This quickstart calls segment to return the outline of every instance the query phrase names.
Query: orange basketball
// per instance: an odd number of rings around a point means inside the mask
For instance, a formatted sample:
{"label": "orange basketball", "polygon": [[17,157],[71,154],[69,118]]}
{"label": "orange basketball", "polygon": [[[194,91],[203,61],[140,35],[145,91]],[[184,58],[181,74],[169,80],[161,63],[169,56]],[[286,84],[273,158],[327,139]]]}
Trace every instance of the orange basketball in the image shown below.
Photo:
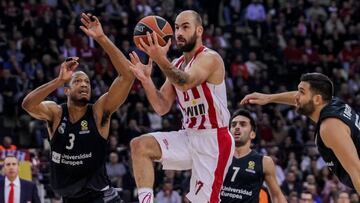
{"label": "orange basketball", "polygon": [[165,46],[168,41],[172,36],[173,35],[173,31],[170,24],[163,18],[159,16],[157,16],[151,15],[153,16],[148,16],[141,19],[136,25],[134,30],[133,39],[136,46],[139,47],[140,42],[140,38],[142,38],[145,43],[148,44],[148,42],[146,34],[147,32],[151,33],[154,32],[157,34],[158,42],[160,46]]}

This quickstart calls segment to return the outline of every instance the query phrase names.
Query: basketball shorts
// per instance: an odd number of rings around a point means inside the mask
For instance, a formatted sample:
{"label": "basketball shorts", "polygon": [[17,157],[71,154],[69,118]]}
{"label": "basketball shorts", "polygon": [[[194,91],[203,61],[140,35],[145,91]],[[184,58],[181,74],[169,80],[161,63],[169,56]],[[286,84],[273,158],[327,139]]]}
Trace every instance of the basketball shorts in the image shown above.
{"label": "basketball shorts", "polygon": [[164,170],[187,170],[191,169],[192,173],[190,181],[190,190],[186,197],[192,202],[199,203],[218,203],[219,201],[221,187],[232,158],[234,151],[234,141],[227,127],[223,128],[213,129],[206,129],[200,130],[190,129],[168,132],[159,132],[149,133],[156,139],[160,146],[162,151],[162,157],[158,161],[162,163]]}

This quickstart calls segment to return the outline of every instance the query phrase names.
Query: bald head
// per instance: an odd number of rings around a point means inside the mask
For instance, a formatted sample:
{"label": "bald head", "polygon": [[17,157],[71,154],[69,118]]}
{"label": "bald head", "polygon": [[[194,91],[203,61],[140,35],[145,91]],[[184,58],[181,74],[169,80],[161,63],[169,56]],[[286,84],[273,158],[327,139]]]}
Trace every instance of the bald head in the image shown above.
{"label": "bald head", "polygon": [[179,14],[178,15],[176,19],[183,18],[191,18],[197,27],[198,26],[202,26],[202,20],[200,15],[196,11],[190,10],[187,10],[183,11]]}

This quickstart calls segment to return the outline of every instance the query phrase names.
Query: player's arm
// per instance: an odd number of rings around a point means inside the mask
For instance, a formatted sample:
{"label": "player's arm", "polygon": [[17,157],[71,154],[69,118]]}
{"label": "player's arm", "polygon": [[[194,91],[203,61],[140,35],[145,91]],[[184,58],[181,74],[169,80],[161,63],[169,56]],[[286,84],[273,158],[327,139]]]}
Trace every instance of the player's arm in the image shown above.
{"label": "player's arm", "polygon": [[266,94],[255,92],[247,95],[242,99],[240,103],[241,105],[248,104],[252,104],[265,105],[269,103],[276,103],[290,105],[294,106],[296,105],[295,101],[295,97],[297,93],[297,91],[288,91],[290,92],[286,92],[274,94]]}
{"label": "player's arm", "polygon": [[287,202],[277,182],[276,177],[276,170],[275,165],[273,161],[270,157],[266,156],[264,156],[262,162],[263,160],[263,169],[265,177],[265,181],[269,189],[270,194],[272,202],[275,203],[285,203]]}
{"label": "player's arm", "polygon": [[160,89],[159,91],[154,84],[151,78],[152,66],[152,61],[150,58],[148,64],[144,65],[140,60],[135,51],[130,54],[131,63],[130,68],[139,81],[141,82],[144,89],[146,95],[155,112],[156,112],[160,115],[163,115],[170,111],[172,105],[175,100],[176,96],[175,90],[169,80],[167,79]]}
{"label": "player's arm", "polygon": [[81,13],[81,21],[83,25],[79,28],[85,32],[88,36],[94,38],[101,46],[109,56],[114,66],[118,73],[118,77],[115,79],[110,87],[108,92],[101,96],[94,106],[101,116],[102,114],[110,115],[119,108],[119,107],[126,99],[135,78],[131,71],[129,67],[130,63],[123,54],[111,41],[104,33],[100,22],[97,17],[90,14]]}
{"label": "player's arm", "polygon": [[320,130],[320,134],[322,139],[324,143],[327,147],[331,148],[343,167],[349,175],[356,190],[359,195],[360,193],[360,163],[359,156],[357,152],[356,148],[351,138],[351,134],[350,129],[347,125],[340,120],[336,118],[327,118],[321,123]]}
{"label": "player's arm", "polygon": [[125,56],[114,44],[104,33],[100,22],[97,17],[90,14],[86,14],[82,13],[81,16],[81,21],[83,25],[84,26],[80,26],[80,28],[84,33],[90,37],[91,37],[96,40],[105,51],[110,58],[112,63],[114,66],[118,74],[122,76],[127,79],[132,80],[135,78],[129,68],[130,62]]}
{"label": "player's arm", "polygon": [[155,112],[156,112],[160,115],[163,115],[169,112],[175,100],[176,96],[175,90],[174,90],[172,85],[168,79],[167,78],[165,82],[159,90],[156,88],[152,80],[151,79],[146,83],[142,83],[147,97]]}
{"label": "player's arm", "polygon": [[179,89],[183,91],[190,89],[199,85],[206,81],[208,81],[212,74],[220,76],[223,80],[224,76],[219,69],[223,68],[224,66],[223,62],[221,58],[217,53],[213,52],[205,52],[207,53],[202,53],[198,56],[196,61],[192,64],[190,69],[186,72],[176,68],[166,57],[162,57],[161,60],[158,60],[157,63],[160,67],[162,71],[174,86]]}
{"label": "player's arm", "polygon": [[61,110],[60,106],[54,102],[50,101],[44,101],[47,96],[61,86],[66,82],[71,79],[72,74],[78,65],[77,59],[79,58],[75,57],[71,60],[66,62],[66,61],[61,64],[59,76],[55,79],[43,85],[30,92],[24,99],[22,103],[22,108],[35,118],[41,120],[49,121],[53,121],[55,115],[57,115]]}

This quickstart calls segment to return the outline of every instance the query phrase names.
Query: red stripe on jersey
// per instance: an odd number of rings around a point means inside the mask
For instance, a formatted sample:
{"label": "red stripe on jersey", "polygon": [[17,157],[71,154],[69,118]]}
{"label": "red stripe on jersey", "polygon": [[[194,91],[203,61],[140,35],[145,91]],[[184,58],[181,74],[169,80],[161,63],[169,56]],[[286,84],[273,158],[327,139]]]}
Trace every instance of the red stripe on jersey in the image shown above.
{"label": "red stripe on jersey", "polygon": [[226,126],[217,130],[217,135],[218,147],[219,151],[218,158],[217,166],[215,170],[215,176],[214,181],[212,186],[212,190],[210,198],[210,203],[218,203],[219,201],[220,193],[221,185],[222,187],[224,177],[225,169],[230,158],[230,154],[232,146],[231,147],[232,143],[231,136]]}
{"label": "red stripe on jersey", "polygon": [[200,95],[197,89],[197,87],[192,87],[194,88],[191,88],[192,93],[194,97],[194,99],[196,99],[200,98]]}
{"label": "red stripe on jersey", "polygon": [[218,128],[217,117],[216,118],[216,113],[212,96],[210,91],[206,83],[207,82],[205,82],[201,84],[203,90],[208,104],[208,112],[210,121],[212,128]]}
{"label": "red stripe on jersey", "polygon": [[181,64],[184,60],[184,56],[181,56],[175,64],[175,67],[179,69]]}
{"label": "red stripe on jersey", "polygon": [[199,54],[205,49],[205,46],[200,46],[202,47],[199,47],[195,53],[195,54],[192,60],[189,65],[189,67],[190,67],[195,59],[198,55]]}
{"label": "red stripe on jersey", "polygon": [[197,120],[196,117],[192,117],[191,119],[190,117],[190,125],[189,123],[188,128],[193,128],[195,125]]}
{"label": "red stripe on jersey", "polygon": [[205,124],[206,119],[205,115],[202,115],[201,120],[201,122],[198,129],[205,129],[204,122]]}

